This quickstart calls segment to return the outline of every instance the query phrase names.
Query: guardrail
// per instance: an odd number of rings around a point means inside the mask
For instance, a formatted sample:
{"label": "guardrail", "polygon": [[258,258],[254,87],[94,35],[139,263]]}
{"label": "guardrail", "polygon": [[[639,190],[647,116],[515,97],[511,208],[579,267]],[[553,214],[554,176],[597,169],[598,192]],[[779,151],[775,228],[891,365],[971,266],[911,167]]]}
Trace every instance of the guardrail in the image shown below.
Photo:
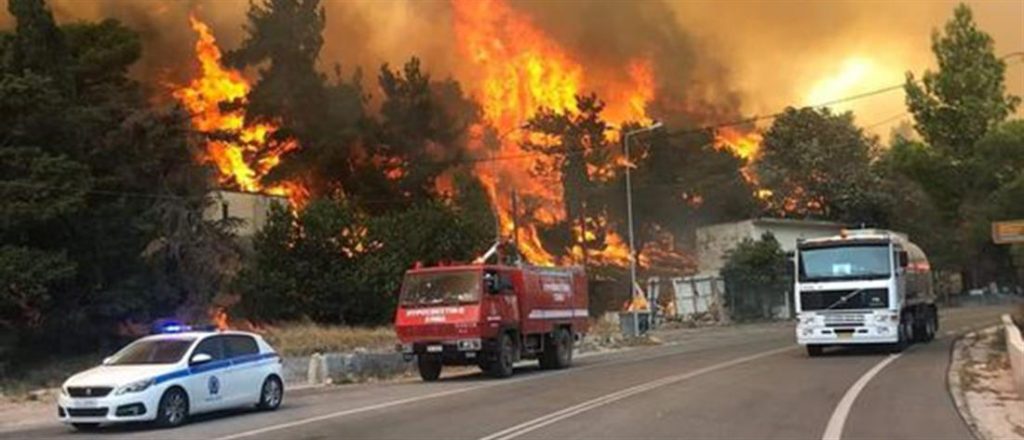
{"label": "guardrail", "polygon": [[1024,398],[1024,337],[1022,337],[1021,330],[1007,313],[1002,316],[1006,336],[1007,352],[1010,359],[1012,375],[1017,387],[1018,395]]}

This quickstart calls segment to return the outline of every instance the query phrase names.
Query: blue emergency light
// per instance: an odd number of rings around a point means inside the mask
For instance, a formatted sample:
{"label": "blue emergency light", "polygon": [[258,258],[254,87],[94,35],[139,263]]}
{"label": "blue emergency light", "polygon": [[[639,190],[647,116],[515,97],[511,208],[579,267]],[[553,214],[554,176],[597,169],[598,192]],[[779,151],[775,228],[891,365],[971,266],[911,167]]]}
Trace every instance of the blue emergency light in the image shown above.
{"label": "blue emergency light", "polygon": [[151,334],[170,334],[197,331],[198,332],[214,332],[219,330],[215,324],[202,325],[191,325],[185,324],[177,319],[169,318],[155,320],[151,327]]}
{"label": "blue emergency light", "polygon": [[178,320],[174,319],[161,319],[154,322],[152,326],[152,333],[157,334],[165,334],[186,332],[192,330],[192,327],[184,324]]}

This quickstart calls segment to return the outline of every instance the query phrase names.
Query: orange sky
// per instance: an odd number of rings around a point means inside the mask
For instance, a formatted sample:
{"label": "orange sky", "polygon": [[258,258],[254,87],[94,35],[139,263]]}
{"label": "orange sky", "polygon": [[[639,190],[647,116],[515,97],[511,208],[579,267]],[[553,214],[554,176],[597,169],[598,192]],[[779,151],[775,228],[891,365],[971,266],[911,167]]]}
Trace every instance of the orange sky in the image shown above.
{"label": "orange sky", "polygon": [[[805,105],[855,94],[902,82],[908,68],[918,74],[933,64],[929,34],[948,19],[956,2],[947,0],[861,1],[816,1],[688,0],[664,2],[679,30],[696,48],[693,60],[679,60],[679,64],[702,74],[695,74],[693,81],[714,76],[737,95],[739,110],[748,115],[772,113],[787,105]],[[327,11],[327,30],[322,60],[324,67],[339,61],[346,72],[363,65],[371,78],[380,62],[398,64],[417,54],[436,76],[464,74],[465,63],[453,48],[452,9],[448,1],[364,0],[323,0]],[[60,21],[113,16],[143,30],[148,58],[139,71],[169,79],[188,78],[177,60],[189,56],[193,36],[187,22],[188,11],[198,6],[201,16],[211,24],[221,43],[228,48],[238,43],[248,0],[156,0],[133,3],[117,0],[50,0]],[[557,2],[512,2],[512,6],[533,16],[540,27],[549,30],[553,38],[571,48],[588,48],[588,38],[629,38],[630,32],[610,37],[600,33],[616,16],[598,21],[578,19],[565,11],[584,11],[631,7],[626,2],[565,0]],[[969,1],[979,25],[994,37],[998,54],[1024,51],[1024,1],[1018,0]],[[897,116],[905,110],[901,90],[837,107],[855,111],[858,122],[887,139],[890,128],[903,120]],[[1007,85],[1012,94],[1024,95],[1024,67],[1019,60],[1007,70]],[[622,20],[644,18],[643,14],[622,14]],[[10,18],[0,14],[0,26],[9,27]],[[687,78],[672,87],[687,87]],[[642,29],[646,23],[638,22],[633,29]],[[716,91],[705,91],[714,99]]]}

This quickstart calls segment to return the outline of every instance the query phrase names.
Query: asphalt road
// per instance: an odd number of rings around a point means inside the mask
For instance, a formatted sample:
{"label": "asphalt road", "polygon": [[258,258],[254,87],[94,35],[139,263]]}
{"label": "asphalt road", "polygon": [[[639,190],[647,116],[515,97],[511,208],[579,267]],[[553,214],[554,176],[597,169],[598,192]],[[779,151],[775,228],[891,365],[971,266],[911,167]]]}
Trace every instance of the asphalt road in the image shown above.
{"label": "asphalt road", "polygon": [[571,369],[545,373],[526,363],[510,379],[492,380],[475,373],[453,374],[435,383],[410,382],[350,386],[289,394],[280,410],[272,413],[240,412],[203,416],[183,428],[156,431],[142,426],[117,427],[83,435],[59,424],[0,434],[0,438],[118,438],[226,440],[230,439],[413,438],[453,439],[644,438],[968,439],[972,436],[954,408],[945,385],[951,344],[957,334],[995,324],[1008,307],[970,307],[943,311],[939,338],[928,344],[916,344],[897,357],[876,349],[841,349],[819,358],[809,358],[794,343],[792,324],[747,326],[668,335],[670,344],[578,358]]}

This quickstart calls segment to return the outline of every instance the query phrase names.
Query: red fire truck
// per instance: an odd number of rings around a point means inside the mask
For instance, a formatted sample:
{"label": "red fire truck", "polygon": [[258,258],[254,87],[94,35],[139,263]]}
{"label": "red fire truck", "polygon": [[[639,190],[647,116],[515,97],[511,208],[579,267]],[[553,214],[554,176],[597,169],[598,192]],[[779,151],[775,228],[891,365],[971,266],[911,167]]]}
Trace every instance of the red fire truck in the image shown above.
{"label": "red fire truck", "polygon": [[559,268],[537,267],[524,264],[475,264],[412,269],[406,273],[401,290],[395,325],[400,349],[407,359],[416,358],[420,375],[424,381],[433,381],[439,378],[443,365],[477,365],[491,377],[507,377],[513,374],[513,364],[520,359],[538,358],[541,368],[560,369],[570,366],[574,344],[588,331],[588,298],[585,272],[580,268]]}

